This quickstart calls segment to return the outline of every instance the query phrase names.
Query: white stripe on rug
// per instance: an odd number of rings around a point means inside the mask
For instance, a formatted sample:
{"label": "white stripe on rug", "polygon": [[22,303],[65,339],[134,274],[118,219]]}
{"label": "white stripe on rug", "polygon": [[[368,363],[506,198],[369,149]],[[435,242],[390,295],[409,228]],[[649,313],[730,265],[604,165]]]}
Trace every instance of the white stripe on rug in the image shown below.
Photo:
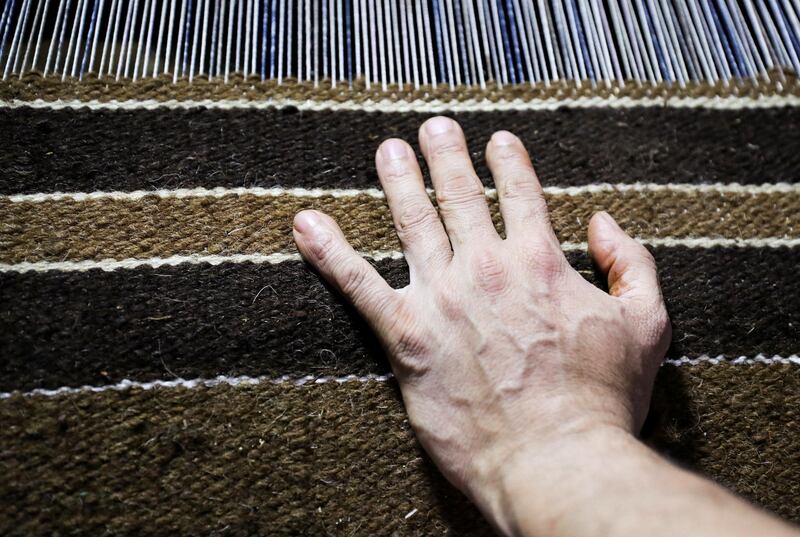
{"label": "white stripe on rug", "polygon": [[[115,384],[96,386],[62,387],[54,389],[36,389],[26,392],[0,392],[0,399],[7,399],[15,395],[49,397],[64,395],[87,393],[96,393],[108,391],[123,391],[133,389],[150,390],[158,388],[170,389],[175,388],[191,389],[224,385],[233,386],[245,386],[265,383],[278,384],[290,384],[298,386],[314,385],[331,383],[368,382],[385,382],[393,378],[392,373],[382,375],[371,374],[362,376],[351,375],[339,377],[327,376],[316,377],[311,375],[299,377],[284,376],[280,377],[220,376],[208,379],[189,379],[159,380],[147,382],[124,380]],[[722,355],[716,356],[702,355],[694,358],[686,357],[665,360],[662,365],[678,367],[704,365],[730,365],[734,366],[751,365],[800,365],[800,357],[796,353],[787,357],[759,355],[752,357],[741,356],[729,358]]]}
{"label": "white stripe on rug", "polygon": [[[32,271],[37,272],[57,271],[68,272],[80,272],[96,269],[107,271],[145,267],[157,268],[165,266],[174,266],[182,264],[202,264],[219,265],[224,263],[239,264],[237,263],[272,264],[302,260],[299,253],[274,253],[270,254],[198,255],[180,255],[165,257],[92,260],[23,262],[14,264],[0,263],[0,273],[16,272],[21,273]],[[647,246],[662,247],[711,248],[717,247],[732,248],[778,248],[782,247],[793,248],[800,246],[800,238],[767,238],[731,239],[702,237],[700,238],[651,238],[647,239],[637,238],[639,242]],[[400,259],[404,257],[401,251],[372,251],[358,253],[363,257],[376,261],[387,259]],[[586,251],[588,247],[587,242],[565,242],[560,244],[563,251]]]}
{"label": "white stripe on rug", "polygon": [[[377,188],[361,189],[285,188],[281,187],[263,188],[264,187],[208,188],[140,190],[126,192],[118,191],[66,192],[0,195],[0,199],[15,203],[31,203],[62,200],[83,201],[106,199],[134,201],[151,196],[162,198],[190,198],[236,196],[270,197],[287,196],[302,198],[316,198],[327,197],[342,198],[365,196],[383,199],[385,193]],[[628,184],[624,183],[597,183],[580,186],[559,187],[555,186],[544,187],[544,192],[549,195],[578,196],[588,194],[610,192],[673,192],[689,194],[725,193],[754,195],[779,193],[790,194],[800,194],[800,183],[795,184],[782,182],[751,185],[744,185],[737,183],[690,184],[684,183],[672,183],[662,184],[637,182]],[[496,189],[488,187],[485,191],[488,198],[497,198]],[[433,194],[433,190],[428,189],[429,194]]]}
{"label": "white stripe on rug", "polygon": [[599,97],[552,98],[524,100],[520,99],[494,101],[473,99],[461,101],[424,100],[408,101],[399,100],[333,101],[302,100],[287,98],[272,98],[260,100],[237,99],[233,100],[170,100],[160,101],[149,99],[100,102],[96,100],[65,100],[47,101],[39,99],[27,101],[21,100],[0,101],[0,108],[13,108],[28,107],[54,110],[88,108],[93,110],[184,109],[202,107],[221,110],[248,109],[266,109],[291,107],[305,111],[341,110],[375,112],[416,112],[424,114],[448,112],[482,112],[555,110],[561,108],[586,109],[623,109],[641,107],[655,107],[727,110],[775,108],[800,106],[800,97],[789,95],[773,95],[757,97],[648,97],[638,98],[609,96]]}

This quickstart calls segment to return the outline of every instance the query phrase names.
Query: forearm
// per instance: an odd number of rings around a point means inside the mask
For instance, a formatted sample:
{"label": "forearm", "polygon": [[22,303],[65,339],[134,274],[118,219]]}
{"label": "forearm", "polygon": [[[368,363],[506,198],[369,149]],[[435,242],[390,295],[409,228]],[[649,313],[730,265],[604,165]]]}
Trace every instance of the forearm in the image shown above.
{"label": "forearm", "polygon": [[516,460],[510,460],[498,483],[499,488],[491,498],[487,497],[486,508],[497,512],[489,514],[501,530],[512,535],[560,536],[717,535],[797,535],[787,525],[741,500],[718,485],[671,464],[629,434],[617,429],[603,429],[563,438],[546,449],[520,455]]}

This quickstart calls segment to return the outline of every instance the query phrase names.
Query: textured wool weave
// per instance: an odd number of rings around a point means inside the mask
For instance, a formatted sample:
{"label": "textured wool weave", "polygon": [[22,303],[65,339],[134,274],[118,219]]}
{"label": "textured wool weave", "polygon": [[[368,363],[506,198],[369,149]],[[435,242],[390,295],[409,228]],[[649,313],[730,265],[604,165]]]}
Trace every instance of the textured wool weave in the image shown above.
{"label": "textured wool weave", "polygon": [[[125,379],[143,380],[241,375],[359,375],[388,372],[388,366],[375,340],[357,316],[301,262],[287,262],[271,265],[224,263],[215,267],[206,264],[110,271],[0,273],[2,303],[16,306],[3,313],[3,333],[15,335],[4,342],[0,391],[112,383]],[[789,356],[798,352],[796,327],[800,321],[796,268],[800,263],[800,248],[729,248],[695,249],[669,247],[653,249],[660,270],[664,292],[675,327],[670,357],[726,354],[731,357],[763,354]],[[375,263],[380,273],[396,288],[407,284],[408,275],[404,260],[386,260]],[[567,254],[575,268],[593,281],[598,282],[586,254],[575,252]]]}
{"label": "textured wool weave", "polygon": [[[400,248],[385,200],[369,196],[303,198],[291,195],[262,198],[245,195],[214,198],[203,197],[179,199],[149,197],[133,201],[105,199],[82,201],[67,200],[15,203],[0,198],[0,210],[6,214],[5,226],[0,232],[0,243],[4,246],[0,261],[4,263],[88,259],[165,257],[198,253],[223,254],[295,252],[291,230],[293,216],[300,210],[312,208],[323,211],[341,222],[344,234],[358,250],[396,250]],[[548,196],[553,226],[560,240],[571,242],[586,241],[586,224],[594,212],[606,209],[630,234],[643,238],[686,238],[703,237],[737,239],[772,237],[800,237],[800,191],[761,194],[702,192],[610,192]],[[501,232],[502,226],[497,201],[491,202],[493,220]]]}
{"label": "textured wool weave", "polygon": [[[347,237],[395,288],[408,284],[408,272],[373,165],[374,152],[382,139],[396,135],[416,144],[416,129],[432,114],[415,106],[471,103],[470,111],[448,113],[462,123],[499,232],[503,229],[483,150],[493,130],[510,129],[526,142],[546,191],[553,223],[571,265],[592,284],[605,286],[583,248],[588,220],[596,210],[607,210],[654,254],[674,329],[643,438],[666,456],[721,482],[746,498],[790,520],[800,521],[800,278],[800,107],[760,99],[797,96],[796,82],[789,72],[783,83],[648,85],[607,88],[570,84],[469,87],[400,92],[300,82],[194,81],[93,79],[61,82],[29,73],[0,83],[0,440],[0,534],[181,534],[485,535],[491,532],[476,510],[443,479],[415,441],[387,360],[361,318],[297,256],[291,237],[291,217],[304,207],[322,209],[339,220]],[[493,110],[490,105],[584,98],[587,106]],[[319,108],[259,107],[266,99],[318,103]],[[175,101],[210,100],[220,106],[157,106]],[[670,105],[677,99],[703,97],[689,108]],[[236,383],[243,377],[266,380]]]}
{"label": "textured wool weave", "polygon": [[[419,125],[430,115],[415,113],[371,113],[355,111],[299,112],[291,107],[274,110],[92,110],[0,109],[0,193],[123,191],[159,188],[268,186],[342,188],[376,188],[378,184],[372,160],[379,141],[393,135],[415,142]],[[526,141],[544,185],[577,185],[604,182],[688,183],[733,182],[752,184],[800,181],[800,152],[796,151],[800,123],[800,107],[730,110],[656,108],[608,109],[601,104],[591,109],[517,112],[480,112],[452,114],[463,126],[480,177],[488,184],[492,182],[482,155],[492,131],[509,129]]]}
{"label": "textured wool weave", "polygon": [[[5,452],[0,464],[5,476],[0,485],[4,508],[0,513],[0,526],[21,534],[47,534],[54,530],[83,532],[204,534],[217,531],[238,534],[435,534],[484,535],[490,533],[478,514],[438,474],[413,439],[394,384],[352,382],[306,386],[272,385],[96,393],[47,398],[19,396],[0,403],[1,437]],[[799,448],[797,430],[800,372],[797,365],[662,367],[645,438],[661,451],[714,477],[738,492],[787,517],[797,517],[798,473],[793,461]]]}

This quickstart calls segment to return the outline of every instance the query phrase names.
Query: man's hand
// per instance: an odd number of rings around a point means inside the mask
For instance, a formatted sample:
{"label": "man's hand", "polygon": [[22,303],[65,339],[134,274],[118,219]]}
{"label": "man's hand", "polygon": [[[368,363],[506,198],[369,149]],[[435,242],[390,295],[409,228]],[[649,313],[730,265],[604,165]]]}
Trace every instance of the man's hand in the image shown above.
{"label": "man's hand", "polygon": [[[655,376],[670,341],[670,326],[650,252],[623,232],[607,213],[595,214],[588,226],[589,253],[608,279],[610,295],[588,283],[568,264],[550,224],[542,189],[522,142],[509,132],[496,132],[486,148],[486,158],[496,183],[506,236],[503,240],[494,229],[481,182],[472,167],[463,133],[456,122],[443,116],[428,120],[420,129],[419,142],[430,170],[439,212],[430,201],[413,149],[397,138],[383,142],[376,155],[377,169],[410,270],[410,285],[395,291],[349,245],[335,222],[324,214],[309,210],[296,215],[294,235],[301,254],[358,309],[376,332],[387,351],[416,435],[446,477],[473,500],[503,533],[537,530],[572,533],[580,527],[562,520],[574,506],[561,500],[548,504],[546,487],[555,493],[569,482],[560,472],[577,458],[597,444],[597,453],[606,454],[601,445],[626,446],[644,422]],[[578,498],[577,491],[560,490]]]}

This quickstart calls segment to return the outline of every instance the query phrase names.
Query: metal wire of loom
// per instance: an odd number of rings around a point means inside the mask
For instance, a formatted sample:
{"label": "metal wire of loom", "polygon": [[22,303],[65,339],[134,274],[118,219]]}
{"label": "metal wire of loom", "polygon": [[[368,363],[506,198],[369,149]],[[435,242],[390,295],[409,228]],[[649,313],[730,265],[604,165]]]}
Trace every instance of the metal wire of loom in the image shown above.
{"label": "metal wire of loom", "polygon": [[333,87],[362,79],[367,88],[374,85],[383,89],[445,85],[453,89],[460,86],[549,85],[563,80],[607,86],[645,83],[684,86],[689,83],[729,84],[743,79],[779,83],[800,71],[800,0],[365,0],[5,0],[0,17],[0,65],[4,80],[36,72],[45,77],[81,80],[89,76],[119,80],[171,77],[174,82],[202,77],[227,83],[234,74],[248,80],[298,81],[318,85],[325,80]]}

